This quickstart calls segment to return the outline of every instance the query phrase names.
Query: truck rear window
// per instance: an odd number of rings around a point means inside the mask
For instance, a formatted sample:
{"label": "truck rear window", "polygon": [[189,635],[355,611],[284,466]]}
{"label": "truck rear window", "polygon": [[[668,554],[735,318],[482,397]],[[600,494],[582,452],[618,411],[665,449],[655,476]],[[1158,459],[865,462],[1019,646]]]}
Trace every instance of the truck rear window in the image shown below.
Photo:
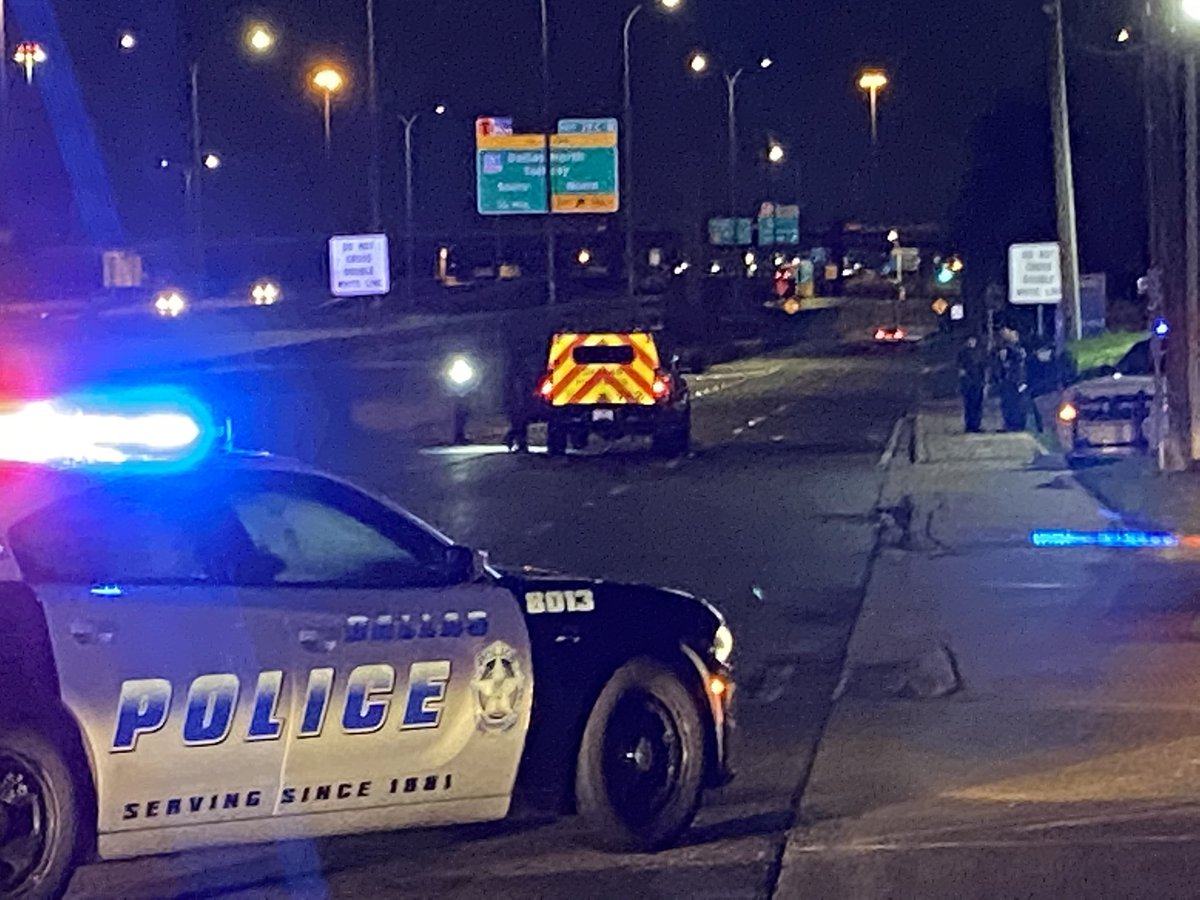
{"label": "truck rear window", "polygon": [[572,355],[576,364],[583,365],[612,364],[627,365],[632,363],[635,357],[633,346],[626,344],[611,346],[587,346],[576,348]]}

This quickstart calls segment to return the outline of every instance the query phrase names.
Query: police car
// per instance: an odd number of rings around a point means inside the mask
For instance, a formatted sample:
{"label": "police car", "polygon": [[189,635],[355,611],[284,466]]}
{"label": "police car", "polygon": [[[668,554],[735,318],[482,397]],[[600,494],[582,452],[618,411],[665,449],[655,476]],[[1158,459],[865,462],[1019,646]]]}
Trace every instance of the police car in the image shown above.
{"label": "police car", "polygon": [[93,397],[0,409],[0,758],[0,895],[40,896],[61,894],[76,864],[209,846],[502,819],[514,808],[581,813],[607,847],[652,850],[673,843],[690,825],[705,789],[729,779],[732,635],[715,608],[684,593],[527,571],[501,571],[385,499],[293,461],[221,449],[212,426],[191,404]]}

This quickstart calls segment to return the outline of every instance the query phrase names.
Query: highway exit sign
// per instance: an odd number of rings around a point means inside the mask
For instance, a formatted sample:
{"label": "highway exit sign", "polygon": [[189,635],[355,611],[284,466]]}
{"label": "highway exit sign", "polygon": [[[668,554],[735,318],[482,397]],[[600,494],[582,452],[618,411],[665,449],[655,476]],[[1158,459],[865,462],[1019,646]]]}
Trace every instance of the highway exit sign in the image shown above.
{"label": "highway exit sign", "polygon": [[[551,166],[552,208],[554,213],[613,213],[619,210],[618,159],[616,121],[610,120],[564,120],[560,122],[569,132],[551,136]],[[483,215],[541,214],[547,213],[545,139],[540,135],[497,133],[492,129],[476,127],[477,210]]]}

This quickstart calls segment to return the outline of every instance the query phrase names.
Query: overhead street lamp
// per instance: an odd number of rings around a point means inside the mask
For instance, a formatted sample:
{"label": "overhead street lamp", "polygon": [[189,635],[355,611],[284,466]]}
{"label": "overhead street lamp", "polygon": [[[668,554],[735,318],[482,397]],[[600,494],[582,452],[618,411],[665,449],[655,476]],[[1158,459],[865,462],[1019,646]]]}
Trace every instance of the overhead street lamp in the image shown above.
{"label": "overhead street lamp", "polygon": [[[410,116],[399,116],[404,128],[405,201],[405,289],[406,299],[412,304],[415,278],[414,195],[413,170],[413,129],[421,114],[417,113]],[[438,104],[433,109],[434,115],[441,116],[447,112],[446,104]]]}
{"label": "overhead street lamp", "polygon": [[332,136],[332,99],[334,95],[342,91],[346,84],[346,78],[340,69],[331,64],[324,64],[314,69],[310,76],[310,82],[313,88],[322,94],[323,101],[324,143],[326,157],[330,156]]}
{"label": "overhead street lamp", "polygon": [[767,158],[769,162],[775,165],[782,164],[786,158],[786,151],[784,147],[777,142],[772,142],[769,146],[767,152]]}
{"label": "overhead street lamp", "polygon": [[867,93],[869,98],[871,138],[872,145],[876,146],[878,142],[878,95],[889,83],[888,75],[882,70],[878,69],[866,69],[859,76],[858,83],[859,88]]}
{"label": "overhead street lamp", "polygon": [[[737,206],[738,137],[736,100],[739,81],[750,67],[742,66],[731,72],[727,70],[723,74],[727,89],[727,125],[729,145],[729,208],[731,215],[736,215]],[[712,64],[709,55],[701,51],[695,51],[689,58],[688,67],[693,74],[701,75],[707,72]],[[765,70],[774,65],[773,58],[764,55],[758,62],[754,68]]]}
{"label": "overhead street lamp", "polygon": [[266,55],[271,53],[276,49],[277,37],[272,27],[264,22],[251,22],[246,27],[244,34],[244,43],[247,50],[256,55]]}
{"label": "overhead street lamp", "polygon": [[[648,3],[640,3],[629,12],[623,27],[623,87],[624,97],[622,126],[624,170],[622,184],[624,189],[625,245],[624,259],[628,295],[634,297],[637,287],[637,280],[635,252],[635,224],[633,173],[633,121],[631,75],[631,29],[636,18],[646,7]],[[683,8],[683,0],[656,0],[654,5],[665,12],[674,12]]]}

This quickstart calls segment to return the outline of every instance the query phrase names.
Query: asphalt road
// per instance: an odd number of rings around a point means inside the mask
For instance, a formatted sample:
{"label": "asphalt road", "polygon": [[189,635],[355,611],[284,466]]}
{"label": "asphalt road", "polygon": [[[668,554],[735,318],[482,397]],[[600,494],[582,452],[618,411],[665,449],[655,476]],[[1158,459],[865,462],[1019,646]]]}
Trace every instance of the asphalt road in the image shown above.
{"label": "asphalt road", "polygon": [[[877,463],[894,423],[911,404],[922,382],[923,353],[904,350],[885,354],[777,355],[724,366],[694,380],[696,452],[681,461],[660,461],[632,443],[560,458],[507,455],[491,447],[416,453],[383,434],[360,432],[326,444],[320,462],[390,495],[461,541],[490,549],[501,563],[535,563],[575,572],[648,581],[690,589],[713,600],[726,612],[735,633],[741,728],[737,779],[712,795],[683,848],[654,855],[616,855],[594,851],[574,820],[504,823],[483,827],[372,835],[251,848],[235,848],[87,867],[74,880],[72,896],[158,897],[365,896],[570,896],[574,897],[765,896],[772,891],[796,799],[808,771],[875,551],[874,511],[883,479]],[[359,387],[340,371],[340,390],[351,394]]]}

